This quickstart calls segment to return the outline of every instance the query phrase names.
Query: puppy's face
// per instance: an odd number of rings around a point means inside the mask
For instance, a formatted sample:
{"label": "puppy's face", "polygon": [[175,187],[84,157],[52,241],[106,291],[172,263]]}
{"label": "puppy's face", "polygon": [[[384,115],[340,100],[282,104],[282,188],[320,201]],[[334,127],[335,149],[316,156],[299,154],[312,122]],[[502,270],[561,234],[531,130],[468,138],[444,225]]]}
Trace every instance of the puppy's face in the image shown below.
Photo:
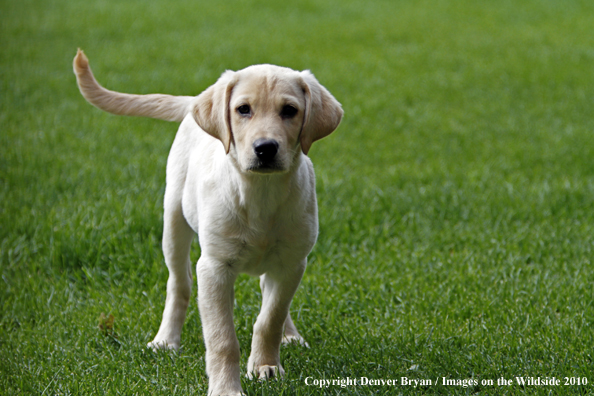
{"label": "puppy's face", "polygon": [[263,174],[288,172],[301,150],[306,155],[313,142],[326,136],[336,129],[341,120],[343,113],[341,106],[334,98],[315,78],[309,71],[299,72],[286,68],[269,65],[256,65],[236,72],[228,71],[223,74],[216,83],[196,98],[192,111],[195,120],[203,130],[221,141],[226,152],[234,161],[241,172]]}
{"label": "puppy's face", "polygon": [[289,170],[295,157],[300,152],[299,137],[303,125],[305,110],[305,93],[302,88],[299,77],[297,72],[275,73],[259,73],[250,69],[250,73],[243,73],[238,80],[233,89],[229,102],[229,118],[234,144],[231,149],[242,171],[257,173],[281,173]]}

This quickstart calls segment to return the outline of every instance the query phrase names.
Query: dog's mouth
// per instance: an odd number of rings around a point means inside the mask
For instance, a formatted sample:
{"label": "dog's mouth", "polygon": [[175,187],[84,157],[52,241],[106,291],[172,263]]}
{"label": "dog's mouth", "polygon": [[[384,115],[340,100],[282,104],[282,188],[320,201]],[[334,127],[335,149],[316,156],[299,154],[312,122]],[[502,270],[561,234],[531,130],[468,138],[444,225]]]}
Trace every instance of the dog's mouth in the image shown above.
{"label": "dog's mouth", "polygon": [[285,171],[284,167],[282,167],[279,163],[275,162],[267,162],[257,161],[247,168],[247,172],[252,173],[262,174],[281,173]]}

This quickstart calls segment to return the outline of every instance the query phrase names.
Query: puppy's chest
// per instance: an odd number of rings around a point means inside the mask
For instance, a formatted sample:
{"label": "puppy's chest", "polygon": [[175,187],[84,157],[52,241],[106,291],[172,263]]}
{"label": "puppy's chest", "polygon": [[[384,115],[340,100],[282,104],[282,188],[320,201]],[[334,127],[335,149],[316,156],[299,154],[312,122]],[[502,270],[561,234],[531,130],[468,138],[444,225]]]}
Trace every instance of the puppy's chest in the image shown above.
{"label": "puppy's chest", "polygon": [[287,265],[295,260],[293,256],[304,256],[308,254],[297,244],[300,226],[285,217],[270,215],[248,216],[244,213],[235,213],[231,221],[227,220],[217,233],[209,238],[209,245],[216,248],[216,253],[224,263],[238,272],[247,273],[251,275],[260,275],[270,270],[272,266]]}
{"label": "puppy's chest", "polygon": [[264,219],[252,219],[248,222],[244,219],[236,219],[221,236],[221,241],[225,246],[226,255],[225,262],[240,272],[244,272],[253,275],[259,275],[269,270],[269,266],[277,264],[281,258],[287,255],[290,251],[289,247],[295,236],[289,227],[277,218],[272,217]]}
{"label": "puppy's chest", "polygon": [[253,190],[251,194],[234,191],[228,192],[218,201],[211,200],[209,205],[200,204],[199,239],[203,253],[232,268],[236,271],[258,276],[269,271],[272,267],[297,265],[306,257],[314,243],[317,233],[317,219],[314,211],[304,210],[303,199],[274,190],[274,186],[265,185]]}

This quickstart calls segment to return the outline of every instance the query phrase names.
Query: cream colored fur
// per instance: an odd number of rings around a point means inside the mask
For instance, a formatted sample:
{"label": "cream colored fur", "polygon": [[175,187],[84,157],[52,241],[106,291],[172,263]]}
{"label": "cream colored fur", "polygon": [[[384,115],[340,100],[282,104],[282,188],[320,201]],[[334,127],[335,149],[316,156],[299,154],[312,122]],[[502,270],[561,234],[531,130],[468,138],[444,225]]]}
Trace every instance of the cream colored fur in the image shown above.
{"label": "cream colored fur", "polygon": [[[317,239],[318,225],[313,166],[306,155],[313,142],[326,136],[339,126],[343,113],[340,105],[309,71],[300,72],[271,65],[256,65],[236,72],[226,71],[215,84],[196,97],[160,95],[129,95],[106,90],[94,78],[85,55],[79,50],[74,60],[74,69],[81,92],[89,102],[101,109],[116,114],[143,116],[182,122],[168,157],[164,206],[163,250],[169,273],[166,302],[161,326],[150,346],[154,348],[178,348],[192,288],[192,274],[189,253],[193,237],[197,232],[201,248],[201,256],[196,266],[199,306],[206,348],[206,364],[209,377],[209,395],[242,395],[239,364],[240,352],[233,322],[234,284],[239,272],[259,276],[262,293],[262,307],[255,324],[247,375],[267,378],[284,374],[280,359],[280,342],[296,342],[307,345],[290,318],[289,307],[306,267],[307,257]],[[278,149],[272,159],[263,156],[260,142],[275,142]]]}

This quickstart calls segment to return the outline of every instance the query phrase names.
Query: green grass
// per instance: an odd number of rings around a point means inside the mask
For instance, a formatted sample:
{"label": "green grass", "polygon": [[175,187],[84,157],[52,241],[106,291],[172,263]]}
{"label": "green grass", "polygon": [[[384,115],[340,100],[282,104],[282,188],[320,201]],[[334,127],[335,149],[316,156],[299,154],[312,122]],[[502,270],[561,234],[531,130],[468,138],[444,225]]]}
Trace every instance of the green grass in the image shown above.
{"label": "green grass", "polygon": [[[203,1],[54,1],[23,0],[0,5],[0,331],[0,389],[6,394],[98,394],[205,394],[204,348],[196,302],[191,303],[179,353],[153,352],[144,347],[157,331],[165,298],[166,271],[160,247],[165,164],[177,124],[113,116],[90,107],[78,93],[70,64],[78,46],[86,50],[98,79],[111,89],[136,93],[198,94],[227,69],[238,69],[256,63],[272,63],[311,71],[343,104],[346,116],[338,131],[313,147],[310,155],[316,167],[320,210],[320,236],[292,308],[295,321],[312,348],[284,347],[281,357],[288,376],[281,381],[262,382],[242,381],[247,395],[538,394],[594,394],[594,34],[594,3],[575,0],[477,1],[340,0],[278,2],[261,0]],[[260,297],[257,279],[241,277],[236,288],[236,325],[245,372],[253,324],[259,309]],[[364,377],[379,379],[440,379],[438,385],[417,387],[383,386],[318,389],[304,384],[306,377],[331,379]],[[482,386],[480,380],[517,377],[588,377],[589,385],[556,387]],[[476,379],[480,385],[466,387],[441,385],[441,379]],[[99,329],[101,313],[114,316],[114,329]],[[191,259],[200,255],[196,243]]]}

